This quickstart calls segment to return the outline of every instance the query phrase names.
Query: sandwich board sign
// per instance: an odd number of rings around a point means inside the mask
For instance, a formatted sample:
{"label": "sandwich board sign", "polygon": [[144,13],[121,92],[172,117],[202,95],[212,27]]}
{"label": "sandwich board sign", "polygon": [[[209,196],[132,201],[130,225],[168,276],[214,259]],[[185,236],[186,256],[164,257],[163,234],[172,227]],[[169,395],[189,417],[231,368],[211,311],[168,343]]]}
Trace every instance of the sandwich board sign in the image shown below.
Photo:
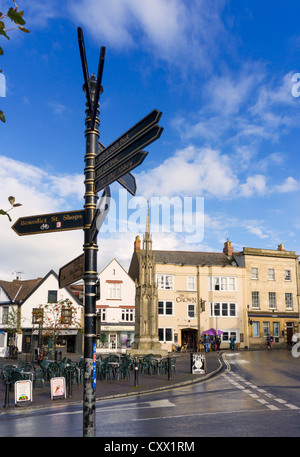
{"label": "sandwich board sign", "polygon": [[15,393],[15,403],[16,405],[25,404],[33,401],[32,392],[32,381],[30,380],[21,380],[15,382],[15,387],[14,385]]}
{"label": "sandwich board sign", "polygon": [[55,399],[59,399],[66,398],[66,385],[65,378],[63,377],[53,377],[55,378],[51,378],[50,382],[51,396],[51,400]]}
{"label": "sandwich board sign", "polygon": [[192,365],[191,368],[192,374],[205,374],[206,372],[206,361],[205,356],[204,354],[194,353],[193,352],[191,361]]}

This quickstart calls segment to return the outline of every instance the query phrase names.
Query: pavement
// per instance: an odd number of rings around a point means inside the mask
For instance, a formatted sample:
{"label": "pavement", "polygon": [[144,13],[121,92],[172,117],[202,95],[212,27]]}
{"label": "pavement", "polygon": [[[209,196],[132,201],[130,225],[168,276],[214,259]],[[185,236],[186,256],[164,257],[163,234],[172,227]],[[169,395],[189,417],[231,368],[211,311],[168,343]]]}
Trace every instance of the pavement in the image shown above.
{"label": "pavement", "polygon": [[[100,401],[120,397],[143,394],[143,393],[164,390],[203,381],[221,371],[223,366],[220,352],[210,352],[206,354],[206,374],[191,374],[191,358],[190,353],[177,354],[173,354],[176,358],[176,372],[172,368],[171,379],[168,379],[168,374],[151,374],[138,372],[138,385],[134,387],[134,372],[130,371],[130,377],[122,380],[97,380],[96,385],[96,401]],[[9,394],[9,402],[5,404],[6,383],[0,379],[0,414],[4,414],[21,409],[30,408],[40,408],[62,406],[75,403],[78,404],[83,403],[83,384],[78,385],[72,383],[72,389],[71,396],[67,398],[51,400],[50,381],[45,381],[44,389],[39,381],[33,390],[32,402],[15,405],[14,392],[13,387]],[[1,359],[1,365],[10,364],[15,364],[19,361],[10,359]],[[75,359],[73,355],[73,360],[78,360],[78,354]]]}

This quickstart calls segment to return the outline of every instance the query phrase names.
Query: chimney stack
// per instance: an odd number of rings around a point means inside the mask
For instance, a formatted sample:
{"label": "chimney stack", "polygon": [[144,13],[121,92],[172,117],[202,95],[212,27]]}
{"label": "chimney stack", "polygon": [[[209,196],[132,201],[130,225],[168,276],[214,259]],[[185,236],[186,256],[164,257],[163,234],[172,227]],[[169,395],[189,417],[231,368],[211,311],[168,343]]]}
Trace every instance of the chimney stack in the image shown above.
{"label": "chimney stack", "polygon": [[233,249],[232,242],[228,241],[227,240],[224,244],[223,252],[226,256],[231,257],[232,257],[233,251]]}
{"label": "chimney stack", "polygon": [[281,251],[285,251],[283,244],[279,244],[277,250]]}

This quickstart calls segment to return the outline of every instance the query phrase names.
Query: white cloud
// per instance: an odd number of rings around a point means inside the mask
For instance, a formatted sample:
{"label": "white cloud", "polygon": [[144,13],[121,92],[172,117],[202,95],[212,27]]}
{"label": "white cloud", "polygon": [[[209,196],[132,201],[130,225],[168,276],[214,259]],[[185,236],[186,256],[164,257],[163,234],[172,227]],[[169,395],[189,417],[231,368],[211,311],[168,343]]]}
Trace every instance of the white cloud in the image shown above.
{"label": "white cloud", "polygon": [[212,195],[220,198],[229,196],[235,188],[236,179],[231,170],[229,158],[225,155],[221,155],[219,151],[210,149],[200,148],[190,146],[184,149],[179,150],[171,157],[166,160],[156,168],[146,172],[142,172],[139,179],[139,192],[146,197],[152,194],[155,188],[155,194],[159,196],[181,195],[198,196]]}
{"label": "white cloud", "polygon": [[278,192],[283,193],[299,191],[300,189],[300,184],[297,180],[292,177],[288,177],[284,182],[284,183],[275,187],[275,190]]}
{"label": "white cloud", "polygon": [[262,195],[266,193],[267,189],[266,180],[265,176],[261,175],[254,175],[256,176],[252,176],[248,177],[246,183],[240,185],[240,195],[242,196],[249,197],[255,194],[257,194]]}
{"label": "white cloud", "polygon": [[112,0],[108,2],[104,0],[69,1],[69,9],[76,23],[82,24],[97,41],[100,39],[119,50],[134,48],[141,43],[144,49],[153,53],[156,57],[161,58],[177,66],[181,66],[182,60],[177,60],[179,56],[185,60],[189,60],[190,64],[206,66],[211,62],[212,55],[217,53],[223,41],[219,38],[226,34],[220,15],[224,5],[224,1],[209,3],[203,0],[195,2],[186,2],[182,0],[125,0]]}

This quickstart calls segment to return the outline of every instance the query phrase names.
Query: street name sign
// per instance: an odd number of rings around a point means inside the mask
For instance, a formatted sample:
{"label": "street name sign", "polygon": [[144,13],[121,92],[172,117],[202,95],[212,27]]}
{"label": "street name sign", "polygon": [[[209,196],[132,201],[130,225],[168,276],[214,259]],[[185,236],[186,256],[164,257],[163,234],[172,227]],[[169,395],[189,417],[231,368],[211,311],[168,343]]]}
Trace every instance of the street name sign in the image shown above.
{"label": "street name sign", "polygon": [[80,210],[76,211],[72,211],[48,214],[39,215],[24,217],[19,218],[14,224],[12,228],[19,236],[28,235],[43,233],[56,232],[69,230],[82,229],[84,226],[84,210]]}
{"label": "street name sign", "polygon": [[118,158],[113,159],[111,163],[107,163],[103,172],[99,174],[95,182],[95,191],[98,192],[106,186],[107,186],[123,176],[141,164],[149,152],[144,151],[137,151],[132,153],[125,163],[121,156],[120,161],[120,166]]}
{"label": "street name sign", "polygon": [[76,258],[61,268],[60,267],[59,274],[59,288],[62,288],[67,286],[83,278],[84,270],[84,254],[82,254]]}
{"label": "street name sign", "polygon": [[[122,185],[126,190],[134,196],[135,196],[137,188],[136,183],[135,177],[130,173],[129,172],[124,175],[121,178],[117,179],[118,183]],[[100,154],[105,148],[105,147],[99,140],[98,144],[98,148]]]}
{"label": "street name sign", "polygon": [[[95,159],[95,169],[97,169],[127,148],[130,144],[135,143],[139,139],[143,138],[148,131],[161,119],[162,113],[155,109],[136,124],[124,134],[112,143],[97,155]],[[142,148],[156,140],[162,132],[163,128],[159,126],[159,129],[153,137],[148,137],[148,140],[141,144],[137,149],[142,149]]]}

